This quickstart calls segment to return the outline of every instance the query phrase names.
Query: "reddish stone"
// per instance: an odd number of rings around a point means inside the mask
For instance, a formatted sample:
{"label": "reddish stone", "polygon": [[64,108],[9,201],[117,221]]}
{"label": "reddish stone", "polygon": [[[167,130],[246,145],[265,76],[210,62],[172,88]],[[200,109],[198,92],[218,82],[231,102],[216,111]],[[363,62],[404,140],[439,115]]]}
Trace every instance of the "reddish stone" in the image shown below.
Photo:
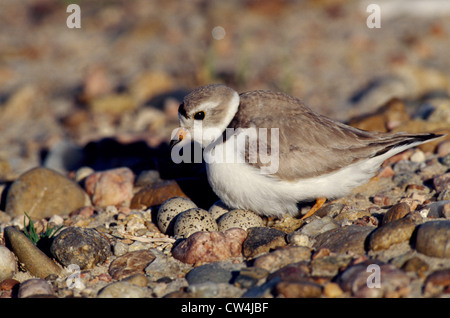
{"label": "reddish stone", "polygon": [[86,178],[85,185],[86,192],[90,195],[92,201],[95,206],[103,207],[111,205],[117,206],[124,205],[129,205],[133,195],[134,175],[130,169],[124,167],[91,174]]}
{"label": "reddish stone", "polygon": [[236,257],[240,255],[242,250],[242,244],[247,236],[247,232],[245,230],[238,228],[233,228],[223,232],[198,232],[193,234],[187,239],[175,247],[172,253],[175,258],[183,262],[197,266],[201,264],[215,262],[228,259],[232,257]]}

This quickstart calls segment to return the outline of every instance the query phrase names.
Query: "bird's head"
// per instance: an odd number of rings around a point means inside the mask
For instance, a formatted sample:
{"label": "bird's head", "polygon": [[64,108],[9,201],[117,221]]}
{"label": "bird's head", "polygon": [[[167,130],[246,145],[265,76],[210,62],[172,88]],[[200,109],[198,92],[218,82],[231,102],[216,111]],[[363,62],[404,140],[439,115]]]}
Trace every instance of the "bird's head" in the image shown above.
{"label": "bird's head", "polygon": [[207,146],[222,135],[226,128],[234,117],[239,107],[239,96],[236,91],[222,84],[211,84],[196,89],[185,97],[183,103],[179,106],[178,113],[180,127],[172,139],[172,146],[176,144],[185,143],[192,140],[202,145],[203,148]]}

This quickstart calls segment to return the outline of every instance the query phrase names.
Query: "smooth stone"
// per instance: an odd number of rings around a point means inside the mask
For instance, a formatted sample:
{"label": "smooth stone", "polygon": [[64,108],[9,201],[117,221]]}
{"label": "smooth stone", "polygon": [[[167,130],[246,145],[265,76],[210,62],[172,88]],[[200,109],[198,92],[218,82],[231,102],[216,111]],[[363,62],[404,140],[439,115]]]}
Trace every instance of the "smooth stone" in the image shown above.
{"label": "smooth stone", "polygon": [[339,254],[335,256],[333,255],[316,258],[311,261],[311,275],[319,277],[335,277],[339,272],[341,268],[345,268],[350,262],[352,258],[347,255]]}
{"label": "smooth stone", "polygon": [[416,225],[409,219],[397,219],[399,220],[392,221],[380,227],[371,233],[369,240],[369,249],[376,251],[387,249],[393,245],[396,244],[407,241],[409,241],[416,227]]}
{"label": "smooth stone", "polygon": [[110,244],[107,239],[100,234],[96,229],[87,228],[69,227],[60,232],[54,239],[50,248],[51,253],[59,262],[65,266],[69,266],[71,264],[76,264],[82,269],[94,268],[98,264],[104,262],[112,253]]}
{"label": "smooth stone", "polygon": [[196,267],[186,274],[186,279],[190,285],[204,283],[208,282],[217,283],[229,283],[233,277],[232,271],[224,268],[218,263],[210,263],[212,264],[207,264]]}
{"label": "smooth stone", "polygon": [[271,228],[265,227],[255,227],[248,229],[248,235],[243,244],[242,248],[242,252],[245,258],[253,258],[259,255],[267,252],[278,247],[282,247],[287,244],[285,238],[286,234],[282,231]]}
{"label": "smooth stone", "polygon": [[448,173],[446,173],[439,176],[436,176],[433,180],[433,184],[437,192],[441,192],[445,190],[450,189],[450,172]]}
{"label": "smooth stone", "polygon": [[130,207],[132,209],[142,209],[163,204],[166,200],[176,197],[183,197],[188,198],[176,181],[167,181],[160,183],[151,185],[144,188],[140,190],[135,194],[131,200]]}
{"label": "smooth stone", "polygon": [[434,297],[438,296],[442,293],[444,288],[448,288],[450,285],[450,269],[440,269],[433,272],[426,277],[424,284],[424,293],[426,297]]}
{"label": "smooth stone", "polygon": [[13,277],[14,274],[17,270],[17,264],[14,255],[7,247],[0,245],[0,282],[6,279]]}
{"label": "smooth stone", "polygon": [[275,290],[275,295],[280,296],[287,298],[316,298],[321,296],[322,292],[322,286],[318,284],[311,282],[286,282],[282,281],[276,285]]}
{"label": "smooth stone", "polygon": [[331,230],[320,234],[315,237],[316,241],[314,247],[318,250],[322,248],[328,248],[330,251],[338,253],[346,253],[351,252],[357,254],[365,254],[365,244],[366,240],[369,235],[374,229],[374,227],[368,226],[350,225],[347,226]]}
{"label": "smooth stone", "polygon": [[161,232],[166,234],[173,233],[173,229],[176,218],[179,214],[192,208],[197,208],[197,206],[194,202],[187,198],[183,197],[175,197],[165,201],[160,207],[157,214],[157,225]]}
{"label": "smooth stone", "polygon": [[222,232],[215,231],[211,232],[196,232],[188,238],[180,243],[171,251],[174,258],[182,262],[196,266],[207,263],[215,262],[228,259],[233,257],[237,257],[241,255],[242,245],[247,236],[247,231],[238,228],[235,228]]}
{"label": "smooth stone", "polygon": [[429,266],[427,262],[416,256],[415,256],[408,260],[402,265],[402,269],[408,272],[409,271],[410,272],[419,273],[419,275],[425,272],[429,269]]}
{"label": "smooth stone", "polygon": [[264,279],[268,276],[269,272],[269,271],[263,268],[255,267],[247,267],[249,268],[244,268],[242,269],[234,280],[234,284],[239,287],[241,288],[248,289],[253,287],[257,285],[260,280]]}
{"label": "smooth stone", "polygon": [[145,272],[151,281],[156,281],[163,278],[176,279],[180,272],[184,272],[191,268],[191,266],[183,263],[180,261],[172,257],[170,257],[161,252],[156,249],[150,249],[151,253],[155,256],[155,259],[145,268]]}
{"label": "smooth stone", "polygon": [[286,265],[272,273],[267,277],[267,281],[274,280],[279,278],[283,281],[294,282],[300,281],[304,281],[310,274],[310,269],[307,261],[298,262]]}
{"label": "smooth stone", "polygon": [[382,221],[382,225],[383,225],[389,222],[400,219],[407,215],[410,211],[410,208],[408,204],[404,202],[403,202],[396,204],[389,209],[384,215]]}
{"label": "smooth stone", "polygon": [[310,223],[306,224],[297,231],[299,232],[306,235],[310,237],[313,237],[317,235],[328,231],[339,227],[339,226],[332,218],[328,216],[325,216],[321,218],[316,218],[311,221]]}
{"label": "smooth stone", "polygon": [[218,231],[218,225],[209,212],[203,209],[199,208],[192,208],[178,215],[174,224],[174,235],[180,237],[188,237],[194,233],[200,231]]}
{"label": "smooth stone", "polygon": [[117,206],[129,206],[133,195],[133,189],[135,176],[131,169],[124,167],[123,167],[90,174],[85,180],[85,188],[93,203],[96,207]]}
{"label": "smooth stone", "polygon": [[22,298],[33,297],[48,295],[54,295],[53,289],[51,285],[46,281],[42,279],[30,279],[23,282],[19,285],[18,294],[18,298]]}
{"label": "smooth stone", "polygon": [[71,212],[82,207],[90,204],[88,196],[78,184],[64,176],[50,169],[42,167],[37,167],[26,172],[13,182],[7,194],[5,212],[13,217],[21,215],[25,212],[35,220],[52,217],[54,214],[63,215],[67,215]]}
{"label": "smooth stone", "polygon": [[332,203],[322,207],[318,210],[316,212],[314,215],[322,218],[323,217],[328,216],[332,218],[339,214],[345,206],[344,204],[338,203]]}
{"label": "smooth stone", "polygon": [[148,288],[144,287],[137,286],[131,282],[123,281],[118,281],[120,282],[115,282],[108,285],[101,289],[98,293],[97,297],[100,298],[146,298],[151,296]]}
{"label": "smooth stone", "polygon": [[298,262],[303,261],[309,261],[312,253],[311,249],[303,246],[285,246],[274,251],[260,256],[255,259],[253,263],[254,267],[263,269],[267,271],[274,271],[280,268],[289,264]]}
{"label": "smooth stone", "polygon": [[[409,292],[411,278],[403,271],[390,264],[386,264],[377,260],[368,260],[348,267],[337,277],[337,282],[344,292],[351,292],[352,295],[356,297],[370,298],[393,297],[397,298],[406,296]],[[375,275],[376,270],[379,270],[379,286],[369,286],[368,282],[376,284],[377,282]]]}
{"label": "smooth stone", "polygon": [[450,258],[450,220],[443,220],[441,221],[430,221],[420,225],[418,228],[416,238],[415,247],[417,251],[428,256],[443,258]]}
{"label": "smooth stone", "polygon": [[61,268],[57,265],[44,253],[31,242],[22,232],[12,226],[4,228],[4,233],[7,243],[11,246],[12,250],[19,260],[30,273],[35,276],[41,278],[45,278],[51,275],[59,275]]}
{"label": "smooth stone", "polygon": [[130,252],[115,259],[110,265],[108,271],[112,278],[116,280],[120,280],[133,275],[137,274],[141,274],[145,273],[146,268],[156,257],[148,250],[140,250],[136,251]]}
{"label": "smooth stone", "polygon": [[450,153],[446,155],[441,159],[441,163],[444,165],[448,167],[450,167]]}
{"label": "smooth stone", "polygon": [[199,284],[192,284],[186,287],[187,297],[192,298],[240,298],[244,291],[237,287],[230,284],[224,283],[218,283],[207,282]]}
{"label": "smooth stone", "polygon": [[249,210],[236,209],[230,211],[222,216],[217,220],[219,231],[224,231],[228,229],[236,227],[241,228],[245,230],[252,227],[260,227],[265,225],[263,219],[257,214]]}

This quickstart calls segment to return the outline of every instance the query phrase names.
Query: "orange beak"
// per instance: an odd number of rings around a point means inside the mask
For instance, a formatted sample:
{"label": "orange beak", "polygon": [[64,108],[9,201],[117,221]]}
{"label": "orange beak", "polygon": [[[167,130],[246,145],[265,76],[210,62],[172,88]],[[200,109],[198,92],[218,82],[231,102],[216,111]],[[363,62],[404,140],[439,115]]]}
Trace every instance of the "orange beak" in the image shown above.
{"label": "orange beak", "polygon": [[176,145],[181,143],[182,141],[187,142],[189,136],[189,132],[185,129],[180,127],[172,138],[170,144],[170,148],[172,148]]}

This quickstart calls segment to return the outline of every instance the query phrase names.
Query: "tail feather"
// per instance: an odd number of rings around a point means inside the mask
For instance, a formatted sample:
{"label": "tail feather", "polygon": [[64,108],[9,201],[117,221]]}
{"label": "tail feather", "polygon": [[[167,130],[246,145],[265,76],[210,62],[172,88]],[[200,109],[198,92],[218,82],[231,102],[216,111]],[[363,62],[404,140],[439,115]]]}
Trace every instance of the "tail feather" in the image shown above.
{"label": "tail feather", "polygon": [[419,145],[443,137],[447,134],[424,133],[425,134],[400,134],[395,136],[391,140],[383,142],[391,145],[387,145],[374,154],[374,157],[382,155],[394,148],[396,148],[410,145],[410,147],[406,147],[405,149]]}

